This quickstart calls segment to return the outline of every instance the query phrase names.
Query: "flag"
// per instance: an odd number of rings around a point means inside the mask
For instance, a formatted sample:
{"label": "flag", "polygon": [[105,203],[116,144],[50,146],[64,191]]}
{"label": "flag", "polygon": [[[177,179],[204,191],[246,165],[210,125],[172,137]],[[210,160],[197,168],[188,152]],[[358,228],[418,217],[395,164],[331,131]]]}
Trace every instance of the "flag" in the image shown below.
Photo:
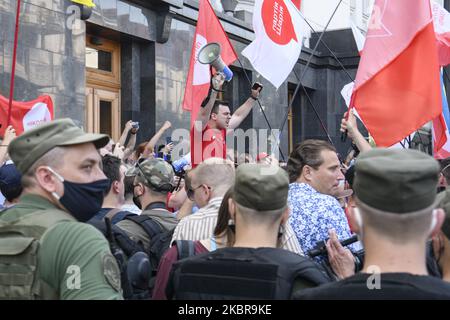
{"label": "flag", "polygon": [[432,6],[433,22],[436,35],[436,39],[438,51],[439,61],[440,65],[443,66],[450,64],[450,13],[446,10],[439,4],[433,1]]}
{"label": "flag", "polygon": [[444,159],[450,157],[450,137],[449,133],[450,115],[446,94],[443,78],[441,72],[442,103],[442,113],[436,118],[433,121],[432,133],[433,137],[433,154],[436,159]]}
{"label": "flag", "polygon": [[255,70],[274,85],[278,89],[289,75],[298,59],[302,48],[302,41],[305,35],[305,23],[300,13],[290,0],[255,0],[255,4],[253,14],[253,27],[255,34],[255,40],[241,52],[243,56],[247,57]]}
{"label": "flag", "polygon": [[[17,135],[18,135],[42,123],[53,120],[53,104],[50,96],[44,95],[32,101],[27,102],[13,101],[11,112],[11,124],[14,128]],[[7,126],[9,104],[9,100],[0,95],[0,135],[3,136]]]}
{"label": "flag", "polygon": [[237,59],[237,55],[234,50],[227,36],[214,12],[209,0],[200,0],[199,5],[199,13],[191,54],[189,70],[187,78],[183,102],[182,106],[184,110],[191,111],[191,126],[195,120],[202,102],[207,96],[210,84],[211,75],[209,65],[201,64],[198,60],[198,52],[207,44],[213,42],[219,43],[221,47],[221,56],[226,65],[230,65]]}
{"label": "flag", "polygon": [[351,104],[357,111],[378,146],[391,146],[439,115],[441,111],[442,97],[440,87],[439,68],[434,31],[431,15],[430,2],[421,0],[376,0],[372,16],[356,78]]}
{"label": "flag", "polygon": [[301,7],[301,0],[292,0],[292,2],[299,11]]}
{"label": "flag", "polygon": [[359,54],[361,55],[363,50],[365,41],[365,37],[353,21],[350,21],[351,29],[356,43]]}

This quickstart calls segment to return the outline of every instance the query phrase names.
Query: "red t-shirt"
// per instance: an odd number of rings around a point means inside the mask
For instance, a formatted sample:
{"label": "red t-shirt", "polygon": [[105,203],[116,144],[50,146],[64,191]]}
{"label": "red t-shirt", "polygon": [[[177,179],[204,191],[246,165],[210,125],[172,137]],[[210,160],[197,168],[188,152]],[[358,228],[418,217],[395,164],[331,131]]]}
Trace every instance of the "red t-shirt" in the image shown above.
{"label": "red t-shirt", "polygon": [[[178,261],[178,249],[175,245],[168,249],[161,259],[158,268],[157,275],[153,291],[152,300],[167,300],[165,291],[169,278],[171,269],[173,264]],[[194,255],[209,252],[203,245],[200,241],[194,241]]]}
{"label": "red t-shirt", "polygon": [[203,161],[209,158],[216,157],[226,159],[226,129],[211,129],[208,123],[201,134],[192,127],[191,130],[191,160],[192,168],[194,168]]}

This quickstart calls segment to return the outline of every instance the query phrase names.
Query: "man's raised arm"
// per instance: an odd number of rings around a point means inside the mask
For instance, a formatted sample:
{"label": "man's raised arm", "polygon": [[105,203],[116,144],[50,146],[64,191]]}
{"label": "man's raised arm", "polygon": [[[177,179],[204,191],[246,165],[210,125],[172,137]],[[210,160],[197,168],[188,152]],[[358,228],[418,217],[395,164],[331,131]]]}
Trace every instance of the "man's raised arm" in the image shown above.
{"label": "man's raised arm", "polygon": [[[216,73],[213,77],[211,83],[212,87],[211,87],[209,99],[205,106],[203,106],[197,114],[196,123],[194,126],[195,130],[201,131],[205,128],[210,117],[211,112],[217,97],[217,94],[221,89],[224,82],[224,77],[222,73]],[[197,128],[197,123],[201,123],[201,128]]]}

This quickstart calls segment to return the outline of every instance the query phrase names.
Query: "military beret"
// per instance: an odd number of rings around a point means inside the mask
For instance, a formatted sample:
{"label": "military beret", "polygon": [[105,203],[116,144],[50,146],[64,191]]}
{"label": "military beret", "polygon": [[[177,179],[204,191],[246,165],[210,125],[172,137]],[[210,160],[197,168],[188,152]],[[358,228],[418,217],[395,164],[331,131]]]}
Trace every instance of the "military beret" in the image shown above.
{"label": "military beret", "polygon": [[383,211],[393,213],[407,213],[421,210],[431,206],[436,202],[437,189],[439,169],[439,165],[437,161],[425,153],[410,149],[373,149],[362,153],[357,159],[355,163],[355,174],[353,186],[354,193],[361,202],[373,208]]}
{"label": "military beret", "polygon": [[259,211],[264,211],[281,209],[287,206],[287,201],[289,181],[288,174],[282,169],[277,166],[272,166],[260,164],[243,164],[237,167],[233,199],[239,204],[245,207]]}

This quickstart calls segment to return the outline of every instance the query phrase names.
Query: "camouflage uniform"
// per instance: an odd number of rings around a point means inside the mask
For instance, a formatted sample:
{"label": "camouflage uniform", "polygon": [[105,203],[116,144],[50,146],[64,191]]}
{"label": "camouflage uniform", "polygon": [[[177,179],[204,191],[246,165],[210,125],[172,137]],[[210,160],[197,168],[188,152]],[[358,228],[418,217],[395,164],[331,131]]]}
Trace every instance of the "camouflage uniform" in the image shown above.
{"label": "camouflage uniform", "polygon": [[[161,159],[149,159],[137,164],[126,173],[127,176],[135,176],[135,184],[141,182],[153,191],[164,194],[168,194],[172,189],[172,183],[174,176],[174,171],[170,164]],[[142,210],[141,216],[149,216],[167,231],[171,230],[175,228],[179,221],[175,215],[165,209],[160,208],[154,209],[149,209],[153,203],[152,203]],[[148,249],[151,240],[143,228],[136,223],[130,220],[122,220],[116,225],[125,231],[134,241],[143,243],[145,249]]]}

